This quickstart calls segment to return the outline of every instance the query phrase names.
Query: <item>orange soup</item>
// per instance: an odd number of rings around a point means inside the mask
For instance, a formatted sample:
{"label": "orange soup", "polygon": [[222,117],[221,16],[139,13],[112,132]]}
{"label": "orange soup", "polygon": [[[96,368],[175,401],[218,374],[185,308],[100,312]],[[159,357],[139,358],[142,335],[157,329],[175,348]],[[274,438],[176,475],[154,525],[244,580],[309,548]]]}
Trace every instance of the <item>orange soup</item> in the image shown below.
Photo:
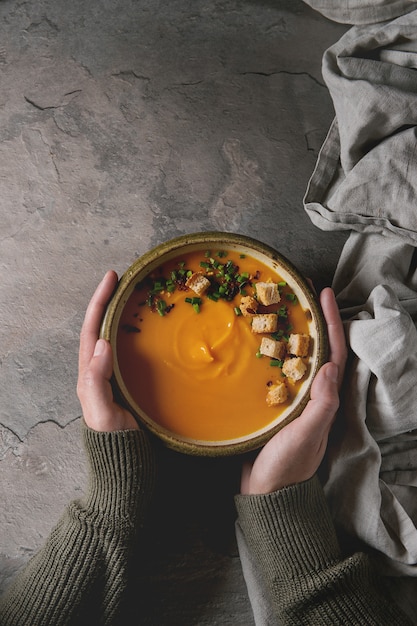
{"label": "orange soup", "polygon": [[[177,435],[203,441],[220,441],[240,438],[268,426],[288,406],[302,382],[289,379],[282,371],[283,359],[266,356],[259,352],[263,336],[285,343],[292,332],[308,335],[308,314],[301,307],[291,289],[274,271],[249,256],[226,250],[188,253],[165,263],[138,285],[126,303],[119,324],[117,338],[117,356],[119,368],[126,386],[133,399],[151,419]],[[257,303],[257,311],[240,309],[243,299],[250,297],[257,300],[256,284],[278,285],[280,301],[267,306]],[[263,334],[252,330],[255,313],[259,317],[264,314],[276,316],[276,330]],[[277,383],[285,383],[288,399],[271,407],[266,400],[268,390]],[[205,277],[205,292],[199,295],[186,285],[191,276]],[[303,361],[309,368],[309,356],[304,354]]]}

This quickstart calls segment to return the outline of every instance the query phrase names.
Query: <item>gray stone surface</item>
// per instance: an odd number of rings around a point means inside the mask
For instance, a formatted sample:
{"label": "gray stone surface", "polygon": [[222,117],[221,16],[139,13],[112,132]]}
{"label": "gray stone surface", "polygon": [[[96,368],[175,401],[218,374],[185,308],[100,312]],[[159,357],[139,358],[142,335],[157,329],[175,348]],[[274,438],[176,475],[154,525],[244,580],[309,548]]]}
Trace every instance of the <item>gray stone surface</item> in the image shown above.
{"label": "gray stone surface", "polygon": [[[302,209],[302,198],[319,149],[334,114],[320,71],[322,52],[346,30],[326,20],[299,1],[177,0],[166,4],[155,0],[36,1],[4,0],[0,3],[0,212],[1,322],[0,357],[0,579],[2,588],[44,540],[68,500],[80,494],[85,486],[85,464],[79,438],[80,409],[76,394],[78,336],[86,304],[107,267],[123,272],[137,256],[164,240],[183,233],[211,229],[246,233],[276,247],[321,286],[329,283],[344,239],[315,230]],[[152,557],[147,578],[139,580],[150,598],[159,598],[141,607],[148,624],[249,624],[253,623],[234,542],[231,497],[236,483],[222,480],[225,472],[237,476],[237,462],[201,461],[161,451],[162,474],[172,489],[161,483],[156,505]]]}

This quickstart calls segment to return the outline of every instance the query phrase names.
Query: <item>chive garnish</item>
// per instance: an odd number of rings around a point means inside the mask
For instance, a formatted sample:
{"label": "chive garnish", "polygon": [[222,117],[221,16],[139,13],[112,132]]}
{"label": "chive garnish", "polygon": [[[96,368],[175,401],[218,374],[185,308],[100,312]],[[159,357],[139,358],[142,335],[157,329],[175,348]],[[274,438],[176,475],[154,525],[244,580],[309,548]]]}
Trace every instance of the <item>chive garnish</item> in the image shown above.
{"label": "chive garnish", "polygon": [[286,294],[286,299],[294,304],[296,304],[298,300],[296,295],[293,293],[290,293]]}
{"label": "chive garnish", "polygon": [[193,305],[201,305],[202,303],[202,299],[199,297],[186,297],[185,300],[186,303],[189,303]]}
{"label": "chive garnish", "polygon": [[167,308],[166,302],[163,300],[159,300],[157,303],[157,313],[158,311],[159,315],[164,316],[166,308]]}

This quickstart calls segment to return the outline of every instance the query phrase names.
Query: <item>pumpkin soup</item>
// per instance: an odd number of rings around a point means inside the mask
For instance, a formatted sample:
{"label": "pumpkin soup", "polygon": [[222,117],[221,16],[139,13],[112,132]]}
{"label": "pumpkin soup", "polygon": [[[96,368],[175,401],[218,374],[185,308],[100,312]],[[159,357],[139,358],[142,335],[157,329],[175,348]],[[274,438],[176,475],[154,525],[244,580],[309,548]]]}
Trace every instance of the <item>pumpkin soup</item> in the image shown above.
{"label": "pumpkin soup", "polygon": [[125,305],[120,319],[117,336],[117,361],[125,384],[133,399],[152,420],[179,436],[204,441],[217,441],[237,439],[266,427],[289,405],[296,394],[309,368],[309,348],[308,321],[311,317],[310,311],[304,311],[288,284],[270,268],[249,256],[232,251],[194,251],[166,262],[136,286]]}

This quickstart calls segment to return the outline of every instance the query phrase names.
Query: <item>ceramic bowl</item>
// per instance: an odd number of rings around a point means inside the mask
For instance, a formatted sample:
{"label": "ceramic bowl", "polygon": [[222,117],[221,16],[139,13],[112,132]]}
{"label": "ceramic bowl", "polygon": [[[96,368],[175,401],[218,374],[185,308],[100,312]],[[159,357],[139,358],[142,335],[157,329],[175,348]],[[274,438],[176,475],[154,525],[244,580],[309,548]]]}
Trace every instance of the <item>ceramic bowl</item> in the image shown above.
{"label": "ceramic bowl", "polygon": [[[101,327],[101,336],[111,342],[114,355],[114,384],[119,398],[131,411],[139,421],[171,448],[186,454],[205,456],[223,456],[239,454],[261,447],[280,429],[299,416],[309,399],[311,383],[318,370],[328,357],[328,340],[326,326],[318,300],[311,286],[290,261],[277,251],[261,242],[247,236],[221,232],[203,232],[181,236],[161,244],[137,259],[121,277],[117,288],[107,308]],[[213,250],[226,249],[237,253],[242,256],[247,255],[275,271],[290,285],[308,319],[308,332],[311,338],[307,372],[297,393],[289,405],[266,425],[242,436],[206,440],[178,434],[174,429],[161,426],[152,415],[148,414],[133,397],[123,378],[118,360],[118,331],[124,307],[137,286],[164,263],[188,252]]]}

